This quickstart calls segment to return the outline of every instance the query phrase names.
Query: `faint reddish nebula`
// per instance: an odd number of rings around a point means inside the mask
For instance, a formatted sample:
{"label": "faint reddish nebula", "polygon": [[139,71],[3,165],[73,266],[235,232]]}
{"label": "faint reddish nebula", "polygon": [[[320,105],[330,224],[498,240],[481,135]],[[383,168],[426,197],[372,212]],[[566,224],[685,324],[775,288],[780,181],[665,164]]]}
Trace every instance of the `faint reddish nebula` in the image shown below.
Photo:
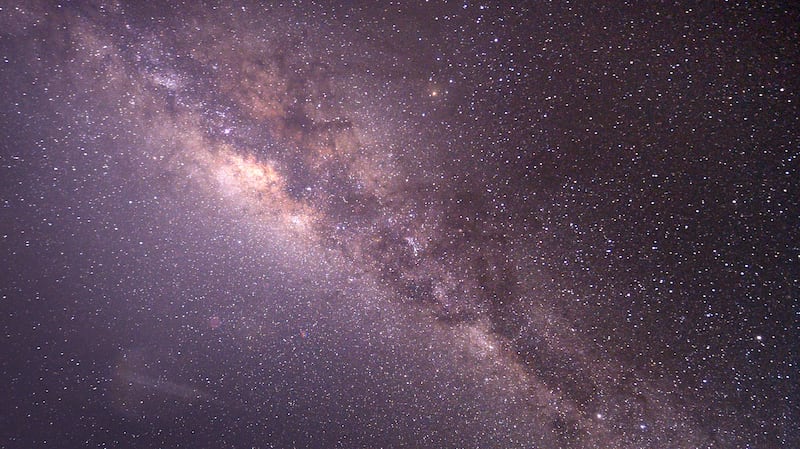
{"label": "faint reddish nebula", "polygon": [[222,326],[222,321],[220,317],[215,315],[216,316],[213,316],[208,319],[208,323],[211,329],[215,330]]}

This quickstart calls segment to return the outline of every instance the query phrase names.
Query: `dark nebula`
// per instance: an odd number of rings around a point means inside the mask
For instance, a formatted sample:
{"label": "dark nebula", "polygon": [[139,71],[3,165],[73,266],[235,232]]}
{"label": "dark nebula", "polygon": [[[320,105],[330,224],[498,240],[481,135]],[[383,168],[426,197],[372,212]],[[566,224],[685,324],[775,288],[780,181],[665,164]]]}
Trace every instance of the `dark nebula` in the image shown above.
{"label": "dark nebula", "polygon": [[682,4],[359,2],[332,3],[31,1],[0,3],[1,278],[1,447],[548,448],[799,448],[800,184],[799,9],[777,3]]}

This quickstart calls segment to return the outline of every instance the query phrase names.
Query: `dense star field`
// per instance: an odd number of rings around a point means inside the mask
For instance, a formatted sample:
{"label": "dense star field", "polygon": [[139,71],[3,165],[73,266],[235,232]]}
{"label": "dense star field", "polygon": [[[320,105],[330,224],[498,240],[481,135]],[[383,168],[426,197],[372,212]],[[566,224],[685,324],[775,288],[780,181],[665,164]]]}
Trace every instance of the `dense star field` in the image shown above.
{"label": "dense star field", "polygon": [[780,3],[526,2],[263,2],[98,2],[4,1],[0,7],[0,339],[1,447],[384,448],[800,448],[800,269],[800,97],[800,10]]}

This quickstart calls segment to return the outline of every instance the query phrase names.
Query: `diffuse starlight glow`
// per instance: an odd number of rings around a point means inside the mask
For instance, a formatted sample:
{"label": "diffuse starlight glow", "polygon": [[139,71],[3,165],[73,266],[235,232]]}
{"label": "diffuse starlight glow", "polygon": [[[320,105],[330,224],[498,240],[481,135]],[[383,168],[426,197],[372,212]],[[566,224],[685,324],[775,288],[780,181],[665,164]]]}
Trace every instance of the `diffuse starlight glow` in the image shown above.
{"label": "diffuse starlight glow", "polygon": [[[773,214],[787,187],[760,173],[772,190],[759,207],[728,195],[750,184],[724,167],[773,167],[769,161],[729,160],[684,117],[706,117],[705,108],[733,121],[711,98],[736,98],[720,92],[698,92],[696,86],[739,85],[724,63],[706,65],[690,52],[723,54],[728,45],[693,28],[692,8],[660,7],[656,20],[634,7],[619,8],[625,27],[605,9],[577,18],[550,5],[503,7],[467,4],[272,7],[247,3],[225,6],[82,2],[58,6],[36,3],[2,9],[3,74],[10,93],[2,111],[9,121],[5,204],[16,215],[3,221],[4,260],[10,269],[3,295],[59,298],[22,308],[23,333],[6,324],[5,333],[23,339],[8,363],[40,362],[34,377],[28,365],[11,374],[12,387],[29,377],[52,386],[27,385],[36,404],[61,404],[82,410],[113,410],[110,418],[69,424],[84,441],[122,445],[179,446],[201,439],[211,446],[340,447],[777,447],[796,439],[788,384],[762,385],[758,379],[793,379],[779,317],[726,304],[726,297],[753,298],[760,288],[790,291],[774,250],[763,263],[728,252],[740,229],[724,228],[736,219],[767,234],[786,224],[759,218],[793,216],[785,210]],[[67,426],[73,414],[53,411],[46,416],[28,409],[12,441],[43,447],[42,422]],[[747,137],[738,125],[715,131],[721,147],[757,140],[755,126]],[[782,416],[764,432],[738,411],[745,408],[762,422]],[[56,352],[40,359],[19,349],[49,346]],[[761,246],[748,243],[747,257],[759,259]],[[759,267],[758,282],[745,283],[750,267]],[[746,337],[738,323],[761,323]],[[731,220],[726,214],[748,207],[756,209]],[[89,356],[73,344],[91,340]],[[29,260],[54,261],[45,270]],[[55,392],[75,392],[73,397],[49,397]],[[702,234],[709,222],[720,232]],[[759,362],[773,371],[755,373]]]}

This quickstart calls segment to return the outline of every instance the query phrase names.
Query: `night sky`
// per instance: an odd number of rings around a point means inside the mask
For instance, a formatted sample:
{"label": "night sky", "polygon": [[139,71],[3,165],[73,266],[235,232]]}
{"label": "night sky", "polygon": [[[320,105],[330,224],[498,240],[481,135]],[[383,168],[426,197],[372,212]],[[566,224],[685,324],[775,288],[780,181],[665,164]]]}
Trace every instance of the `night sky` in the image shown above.
{"label": "night sky", "polygon": [[360,2],[98,2],[0,1],[0,447],[369,448],[799,448],[800,436],[800,9],[790,4],[747,2]]}

